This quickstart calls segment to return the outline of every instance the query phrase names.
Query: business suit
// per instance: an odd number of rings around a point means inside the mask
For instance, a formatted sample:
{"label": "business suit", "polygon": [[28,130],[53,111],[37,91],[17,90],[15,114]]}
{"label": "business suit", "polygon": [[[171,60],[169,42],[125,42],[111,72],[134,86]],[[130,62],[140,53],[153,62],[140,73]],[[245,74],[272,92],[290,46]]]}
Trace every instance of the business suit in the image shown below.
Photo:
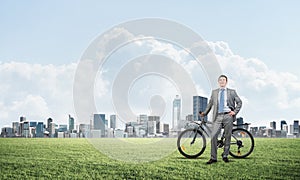
{"label": "business suit", "polygon": [[207,115],[213,107],[213,126],[212,130],[211,147],[211,159],[213,160],[217,160],[217,138],[223,124],[224,126],[225,138],[224,153],[222,154],[223,158],[227,158],[228,154],[229,154],[230,144],[231,135],[232,131],[233,123],[236,119],[236,115],[240,110],[242,106],[242,102],[235,90],[227,88],[225,89],[226,93],[226,102],[223,102],[227,105],[225,106],[231,110],[227,110],[229,111],[233,111],[235,115],[232,116],[226,112],[228,114],[219,114],[218,111],[218,107],[220,99],[219,97],[220,89],[221,88],[219,88],[212,91],[211,97],[207,107],[205,111],[204,110],[204,115]]}

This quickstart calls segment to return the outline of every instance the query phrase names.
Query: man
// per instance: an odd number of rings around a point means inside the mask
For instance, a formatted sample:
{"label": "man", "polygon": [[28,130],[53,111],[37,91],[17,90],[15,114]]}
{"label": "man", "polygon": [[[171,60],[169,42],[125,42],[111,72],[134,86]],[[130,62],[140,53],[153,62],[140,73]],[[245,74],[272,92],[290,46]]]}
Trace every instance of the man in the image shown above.
{"label": "man", "polygon": [[207,164],[211,164],[217,162],[217,142],[218,134],[220,133],[222,126],[224,126],[225,138],[224,152],[222,153],[222,157],[224,162],[229,162],[228,157],[227,157],[229,153],[230,147],[231,135],[232,131],[233,123],[236,119],[236,115],[240,110],[242,106],[242,102],[235,90],[226,87],[227,83],[227,77],[224,75],[220,75],[218,79],[219,88],[212,91],[211,97],[209,101],[208,105],[205,111],[201,113],[201,116],[206,116],[209,112],[213,106],[213,125],[212,129],[211,148],[211,157]]}

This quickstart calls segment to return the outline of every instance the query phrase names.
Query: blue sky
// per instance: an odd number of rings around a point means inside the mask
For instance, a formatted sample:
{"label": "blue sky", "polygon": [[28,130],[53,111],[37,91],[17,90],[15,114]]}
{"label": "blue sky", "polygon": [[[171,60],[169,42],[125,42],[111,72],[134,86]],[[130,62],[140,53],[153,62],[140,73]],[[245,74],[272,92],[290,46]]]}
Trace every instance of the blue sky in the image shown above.
{"label": "blue sky", "polygon": [[148,17],[156,17],[170,19],[189,26],[207,40],[214,41],[222,40],[230,44],[231,49],[236,53],[246,57],[257,57],[262,59],[270,66],[278,70],[285,70],[298,73],[297,67],[290,65],[300,58],[300,54],[297,50],[297,45],[300,40],[299,31],[300,33],[299,13],[298,8],[300,4],[298,1],[278,1],[274,0],[258,1],[225,1],[192,1],[188,3],[180,1],[151,1],[147,2],[137,1],[73,1],[1,1],[0,14],[1,27],[0,32],[1,41],[0,46],[0,57],[2,62],[13,60],[32,62],[60,64],[77,61],[90,42],[99,34],[111,27],[122,22],[134,19]]}
{"label": "blue sky", "polygon": [[[227,43],[233,53],[244,58],[257,58],[265,64],[269,70],[278,73],[290,73],[294,75],[293,83],[298,83],[300,75],[299,68],[300,53],[298,49],[300,40],[299,6],[300,2],[295,0],[281,1],[272,0],[258,1],[192,1],[188,2],[167,0],[163,1],[154,0],[146,2],[134,0],[124,1],[60,1],[56,0],[52,1],[15,1],[1,0],[0,5],[0,63],[6,63],[15,62],[31,64],[40,64],[44,66],[51,65],[64,69],[64,65],[78,62],[81,56],[90,43],[99,35],[116,25],[129,20],[152,17],[167,19],[186,25],[201,35],[203,39],[213,42],[222,41]],[[282,110],[282,114],[278,113],[278,119],[283,118],[291,122],[295,118],[300,118],[300,114],[293,108]],[[2,96],[1,100],[4,107],[9,106],[19,100]],[[44,103],[48,104],[49,114],[53,113],[49,102],[46,95],[42,95]],[[295,90],[289,94],[289,99],[299,98]],[[262,123],[268,125],[269,120],[276,118],[269,115]],[[261,116],[250,116],[255,119]],[[31,98],[30,93],[24,95]],[[9,83],[2,80],[2,84]],[[285,111],[289,112],[287,116]]]}

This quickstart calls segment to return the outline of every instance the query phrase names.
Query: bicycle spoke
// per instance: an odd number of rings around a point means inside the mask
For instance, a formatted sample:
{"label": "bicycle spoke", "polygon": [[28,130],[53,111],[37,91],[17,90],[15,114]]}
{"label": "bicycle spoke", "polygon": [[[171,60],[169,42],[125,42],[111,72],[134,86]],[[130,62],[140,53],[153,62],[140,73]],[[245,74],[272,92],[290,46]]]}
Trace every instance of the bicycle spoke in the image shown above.
{"label": "bicycle spoke", "polygon": [[254,145],[254,141],[252,135],[247,131],[243,129],[238,128],[233,130],[231,142],[230,153],[233,157],[240,158],[242,158],[248,156],[253,150]]}
{"label": "bicycle spoke", "polygon": [[183,131],[180,135],[177,142],[178,149],[181,154],[189,158],[194,158],[202,154],[206,146],[206,142],[205,137],[202,136],[202,133],[201,133],[194,129],[190,129]]}

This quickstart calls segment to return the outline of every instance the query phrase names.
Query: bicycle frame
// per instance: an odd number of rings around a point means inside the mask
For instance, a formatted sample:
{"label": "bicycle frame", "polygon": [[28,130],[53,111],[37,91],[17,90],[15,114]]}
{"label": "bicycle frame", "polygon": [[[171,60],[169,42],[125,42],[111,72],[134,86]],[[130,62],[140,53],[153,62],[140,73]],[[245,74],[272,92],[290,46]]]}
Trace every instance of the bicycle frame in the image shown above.
{"label": "bicycle frame", "polygon": [[[198,121],[190,121],[191,124],[188,125],[185,130],[181,133],[180,134],[177,140],[177,145],[179,152],[183,155],[188,158],[196,158],[202,154],[205,150],[206,146],[206,138],[204,137],[210,137],[211,139],[212,133],[212,128],[206,124],[213,124],[210,122],[206,122],[203,118],[200,122]],[[238,128],[233,128],[231,136],[232,141],[231,139],[230,145],[235,145],[235,150],[229,152],[229,154],[235,158],[244,158],[251,154],[254,148],[254,141],[253,137],[250,132],[249,132],[245,129],[237,127]],[[202,141],[204,143],[203,144],[199,146],[199,152],[198,150],[194,151],[194,153],[191,151],[186,151],[185,147],[189,147],[188,146],[181,144],[181,138],[184,137],[185,133],[190,133],[188,132],[193,132],[192,137],[187,134],[191,140],[186,142],[191,146],[194,145],[198,146],[198,142],[200,142],[196,139],[200,138],[201,140],[200,145]],[[217,147],[220,148],[224,147],[225,132],[223,131],[221,134],[221,138],[218,138],[217,143]],[[244,141],[244,137],[248,139],[249,140]],[[246,123],[242,125],[248,125],[250,124]],[[245,143],[246,141],[246,145],[245,147]],[[183,143],[185,142],[184,140]]]}

